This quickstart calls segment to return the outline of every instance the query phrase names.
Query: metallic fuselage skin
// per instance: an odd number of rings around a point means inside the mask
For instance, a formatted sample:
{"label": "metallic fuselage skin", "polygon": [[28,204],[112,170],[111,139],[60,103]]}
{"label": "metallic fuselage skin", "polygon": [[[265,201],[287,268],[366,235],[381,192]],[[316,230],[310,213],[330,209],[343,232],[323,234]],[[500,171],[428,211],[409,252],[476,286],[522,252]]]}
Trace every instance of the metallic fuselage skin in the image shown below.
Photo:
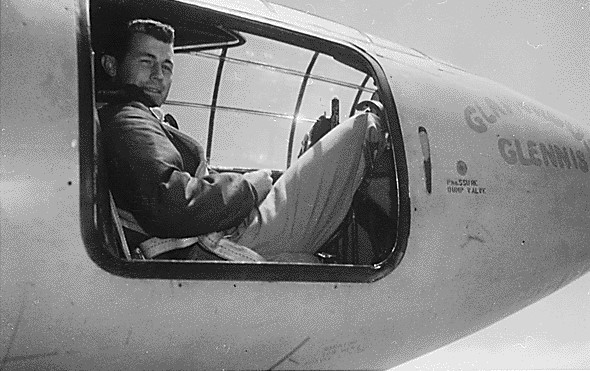
{"label": "metallic fuselage skin", "polygon": [[[386,72],[399,116],[407,162],[411,220],[406,252],[398,268],[374,283],[323,283],[141,279],[124,278],[104,271],[89,257],[83,238],[80,217],[80,182],[77,39],[80,9],[74,1],[31,2],[16,0],[2,0],[0,86],[0,294],[1,300],[0,369],[159,368],[187,369],[238,368],[386,368],[402,363],[487,326],[557,290],[590,269],[590,129],[538,103],[494,83],[379,40],[372,43],[320,27],[322,21],[303,14],[296,20],[276,19],[262,3],[255,2],[237,11],[211,4],[195,3],[297,30],[357,45],[373,56]],[[425,155],[419,133],[427,134],[431,160],[431,191],[426,185]]]}

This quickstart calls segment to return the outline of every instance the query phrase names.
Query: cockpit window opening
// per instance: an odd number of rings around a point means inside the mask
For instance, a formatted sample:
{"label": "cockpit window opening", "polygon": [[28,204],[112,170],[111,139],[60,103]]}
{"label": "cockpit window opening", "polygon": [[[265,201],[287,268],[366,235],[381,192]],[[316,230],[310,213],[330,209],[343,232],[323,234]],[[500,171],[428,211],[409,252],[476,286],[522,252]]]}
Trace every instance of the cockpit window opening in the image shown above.
{"label": "cockpit window opening", "polygon": [[[110,13],[129,18],[146,17],[159,18],[175,26],[182,42],[175,49],[175,78],[173,87],[163,108],[177,119],[182,131],[206,145],[207,161],[216,171],[243,172],[263,168],[273,168],[273,178],[277,178],[298,158],[300,141],[321,118],[344,121],[346,117],[333,114],[342,111],[353,117],[359,102],[376,96],[388,84],[377,62],[352,46],[263,24],[234,14],[225,14],[185,3],[153,1],[144,4],[118,0],[80,0],[80,30],[89,29],[88,36],[80,31],[78,49],[80,61],[90,58],[93,52],[99,55],[105,30],[111,23],[102,24]],[[110,87],[103,77],[80,64],[80,89],[97,89],[96,97],[80,94],[80,136],[89,139],[81,142],[81,188],[81,211],[87,249],[93,260],[106,270],[121,276],[170,279],[220,279],[369,282],[381,278],[393,269],[402,256],[394,254],[398,237],[399,213],[397,166],[390,145],[378,170],[365,188],[365,194],[353,202],[353,209],[338,233],[322,251],[322,264],[278,262],[266,263],[236,263],[219,260],[179,261],[126,259],[120,248],[122,242],[113,219],[104,164],[104,152],[109,150],[100,143],[100,127],[95,110],[100,106],[103,92]],[[380,114],[386,131],[397,116],[389,110]]]}
{"label": "cockpit window opening", "polygon": [[[341,100],[343,108],[350,107],[353,111],[362,93],[370,97],[377,89],[365,87],[369,77],[365,77],[362,84],[355,83],[356,71],[340,67],[340,80],[320,75],[313,70],[315,62],[322,55],[325,61],[330,60],[318,52],[313,53],[297,48],[288,54],[297,54],[298,58],[284,59],[282,62],[270,61],[275,55],[287,52],[292,46],[281,45],[278,52],[271,53],[268,48],[263,48],[266,61],[259,61],[263,58],[250,60],[240,57],[228,56],[225,47],[221,53],[201,52],[193,53],[183,56],[183,63],[190,66],[191,75],[197,74],[203,60],[216,61],[217,68],[215,84],[211,98],[205,96],[197,97],[204,89],[190,89],[184,94],[179,94],[177,86],[173,86],[171,93],[172,99],[168,99],[167,103],[173,112],[176,107],[172,106],[201,108],[210,111],[210,117],[207,138],[207,158],[217,166],[228,166],[227,159],[219,159],[212,157],[213,133],[215,125],[215,112],[226,113],[239,112],[251,115],[253,119],[259,119],[261,115],[274,119],[268,123],[276,127],[277,121],[286,124],[285,120],[290,121],[289,139],[287,143],[286,160],[281,162],[276,153],[266,157],[275,159],[272,168],[278,170],[286,170],[294,159],[294,149],[296,133],[301,135],[309,130],[316,119],[318,110],[325,113],[331,108],[325,103],[320,107],[312,106],[306,109],[306,115],[301,112],[302,103],[307,87],[315,83],[331,85],[333,91],[341,92],[340,96],[335,96]],[[278,99],[272,96],[264,97],[264,92],[258,91],[264,98],[254,97],[255,101],[248,101],[246,90],[251,88],[247,80],[260,73],[261,78],[277,81],[281,78],[280,84],[288,89],[282,94],[278,94]],[[233,83],[244,87],[238,95],[233,89],[221,89],[223,96],[219,98],[220,85],[227,84],[228,78]],[[244,35],[244,39],[249,41],[243,47],[248,46],[251,39],[257,40],[256,49],[260,49],[260,38],[253,35]],[[240,52],[240,48],[234,48],[229,53],[237,51],[239,55],[254,55],[250,48]],[[249,168],[265,167],[265,164],[246,163],[242,166]],[[211,79],[213,74],[212,69],[206,69],[203,79]],[[317,93],[310,101],[318,101],[323,98]],[[306,57],[310,58],[307,68],[301,62]],[[182,78],[181,86],[193,80]],[[196,135],[204,130],[194,130],[186,128]],[[353,90],[358,91],[353,100]],[[295,66],[291,65],[291,60],[295,61]],[[295,88],[299,84],[299,94]],[[267,89],[275,95],[275,90]],[[282,104],[277,106],[273,100]],[[330,71],[327,67],[322,67],[326,71]],[[350,76],[345,76],[347,70]],[[206,104],[210,98],[211,104]],[[293,101],[297,102],[292,108]],[[299,131],[297,126],[302,126]],[[279,44],[273,41],[273,45]],[[221,142],[227,142],[222,138]]]}

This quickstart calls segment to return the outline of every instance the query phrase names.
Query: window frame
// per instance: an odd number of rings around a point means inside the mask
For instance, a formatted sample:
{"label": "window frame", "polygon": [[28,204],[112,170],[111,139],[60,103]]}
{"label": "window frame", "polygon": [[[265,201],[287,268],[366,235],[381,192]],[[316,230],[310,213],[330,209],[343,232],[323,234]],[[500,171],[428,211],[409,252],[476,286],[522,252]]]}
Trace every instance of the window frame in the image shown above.
{"label": "window frame", "polygon": [[197,280],[295,281],[328,282],[373,282],[386,276],[399,264],[405,252],[409,235],[410,211],[407,166],[398,115],[386,75],[376,59],[360,48],[352,44],[295,31],[255,19],[249,19],[241,15],[222,12],[196,5],[179,3],[179,7],[191,7],[223,19],[221,25],[227,29],[236,29],[295,45],[314,45],[314,49],[337,58],[340,53],[358,58],[354,62],[366,68],[375,81],[385,108],[393,150],[395,179],[391,183],[391,192],[397,192],[397,214],[394,244],[387,258],[380,263],[369,265],[319,264],[279,262],[252,263],[223,261],[201,261],[125,260],[112,253],[113,246],[120,248],[120,241],[110,214],[109,192],[107,187],[102,149],[98,139],[99,129],[95,103],[94,59],[91,42],[89,0],[78,0],[78,27],[77,34],[79,109],[80,203],[80,222],[83,239],[89,257],[101,268],[115,275],[132,278]]}

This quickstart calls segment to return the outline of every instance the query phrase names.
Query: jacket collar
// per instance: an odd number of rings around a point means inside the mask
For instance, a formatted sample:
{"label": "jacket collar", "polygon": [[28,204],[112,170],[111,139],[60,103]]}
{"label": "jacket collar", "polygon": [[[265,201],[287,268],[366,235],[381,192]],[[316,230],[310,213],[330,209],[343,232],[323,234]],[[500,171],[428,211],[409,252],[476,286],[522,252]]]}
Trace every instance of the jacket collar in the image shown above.
{"label": "jacket collar", "polygon": [[143,104],[147,107],[153,107],[157,106],[153,101],[148,95],[144,93],[142,89],[135,85],[128,84],[123,86],[119,89],[113,90],[102,90],[98,92],[99,98],[101,101],[112,104],[124,104],[133,101],[137,101]]}

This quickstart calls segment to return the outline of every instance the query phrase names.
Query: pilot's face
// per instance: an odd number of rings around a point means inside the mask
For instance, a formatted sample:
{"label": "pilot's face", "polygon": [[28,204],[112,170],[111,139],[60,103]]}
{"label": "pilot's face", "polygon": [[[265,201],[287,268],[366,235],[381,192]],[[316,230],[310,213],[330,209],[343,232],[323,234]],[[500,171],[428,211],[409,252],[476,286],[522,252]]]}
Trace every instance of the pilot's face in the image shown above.
{"label": "pilot's face", "polygon": [[141,33],[136,33],[132,35],[127,52],[120,63],[117,69],[117,78],[123,84],[132,84],[139,87],[159,106],[163,104],[169,92],[172,80],[173,68],[173,48],[172,44],[165,43],[151,36]]}

